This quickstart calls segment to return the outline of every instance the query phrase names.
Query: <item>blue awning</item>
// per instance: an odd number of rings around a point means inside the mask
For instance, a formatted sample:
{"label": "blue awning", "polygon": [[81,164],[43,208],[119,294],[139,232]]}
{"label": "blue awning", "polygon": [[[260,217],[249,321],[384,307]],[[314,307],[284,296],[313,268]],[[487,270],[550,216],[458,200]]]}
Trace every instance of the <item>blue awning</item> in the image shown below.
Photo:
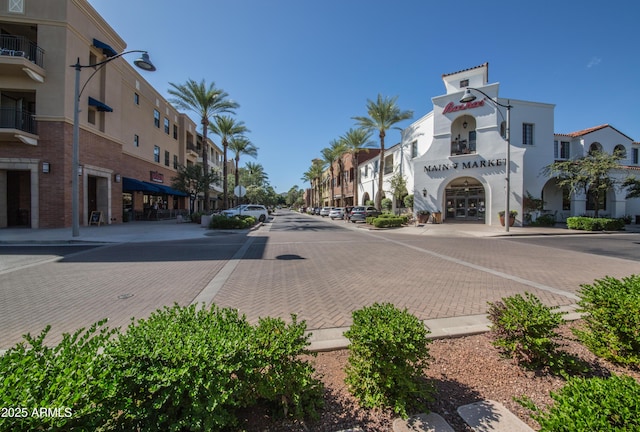
{"label": "blue awning", "polygon": [[123,185],[122,187],[123,191],[140,191],[150,193],[162,193],[162,191],[154,185],[138,180],[130,178],[122,177]]}
{"label": "blue awning", "polygon": [[117,55],[117,53],[112,47],[105,43],[101,41],[94,38],[93,41],[93,46],[102,50],[105,55],[109,57],[112,57]]}
{"label": "blue awning", "polygon": [[102,102],[95,99],[89,96],[88,98],[88,102],[89,106],[95,106],[99,112],[100,111],[109,112],[113,112],[113,109],[107,105]]}
{"label": "blue awning", "polygon": [[171,187],[160,184],[146,182],[142,182],[152,187],[158,188],[162,194],[163,193],[164,193],[168,195],[183,196],[187,196],[189,195],[185,193],[172,188]]}

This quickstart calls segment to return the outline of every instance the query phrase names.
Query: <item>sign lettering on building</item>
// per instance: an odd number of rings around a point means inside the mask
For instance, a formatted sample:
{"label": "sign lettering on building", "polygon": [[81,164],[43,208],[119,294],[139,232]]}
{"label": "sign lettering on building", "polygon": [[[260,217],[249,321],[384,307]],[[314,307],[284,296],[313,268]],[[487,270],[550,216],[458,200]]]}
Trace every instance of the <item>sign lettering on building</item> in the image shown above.
{"label": "sign lettering on building", "polygon": [[473,101],[457,105],[452,102],[446,105],[443,111],[443,114],[451,113],[464,110],[471,109],[484,106],[484,99],[477,101]]}
{"label": "sign lettering on building", "polygon": [[506,159],[492,159],[486,160],[482,159],[473,161],[445,163],[444,164],[424,165],[424,172],[429,172],[442,171],[462,169],[470,169],[481,168],[506,166]]}
{"label": "sign lettering on building", "polygon": [[164,175],[161,173],[155,171],[151,171],[150,174],[150,180],[153,182],[160,183],[164,183]]}

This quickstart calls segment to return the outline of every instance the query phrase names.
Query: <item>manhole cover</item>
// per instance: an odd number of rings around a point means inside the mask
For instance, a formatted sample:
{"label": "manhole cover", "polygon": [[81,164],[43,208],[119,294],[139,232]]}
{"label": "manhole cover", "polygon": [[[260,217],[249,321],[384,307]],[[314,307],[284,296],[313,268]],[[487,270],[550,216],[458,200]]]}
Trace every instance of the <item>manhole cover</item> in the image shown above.
{"label": "manhole cover", "polygon": [[283,255],[280,255],[276,257],[276,259],[281,260],[301,260],[306,259],[298,255],[292,254],[287,254]]}
{"label": "manhole cover", "polygon": [[122,294],[117,296],[118,299],[126,299],[130,298],[134,296],[134,294]]}

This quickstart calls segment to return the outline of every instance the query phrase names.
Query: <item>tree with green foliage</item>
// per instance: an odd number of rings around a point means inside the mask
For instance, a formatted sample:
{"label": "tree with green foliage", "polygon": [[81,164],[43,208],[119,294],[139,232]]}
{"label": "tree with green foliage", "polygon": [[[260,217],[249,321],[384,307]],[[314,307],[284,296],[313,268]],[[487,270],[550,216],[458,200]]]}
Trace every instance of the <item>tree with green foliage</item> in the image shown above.
{"label": "tree with green foliage", "polygon": [[383,185],[386,131],[393,128],[399,130],[401,129],[393,126],[401,121],[413,118],[413,111],[402,111],[396,103],[398,97],[384,97],[379,94],[376,101],[367,100],[367,110],[368,116],[357,116],[352,118],[357,122],[358,126],[368,131],[377,131],[379,135],[380,145],[378,183],[378,191],[375,197],[375,205],[378,209],[381,208],[381,202],[383,194]]}
{"label": "tree with green foliage", "polygon": [[320,159],[315,159],[312,163],[311,167],[303,174],[302,180],[310,183],[312,194],[310,204],[312,207],[320,205],[322,188],[322,177],[324,173],[325,166],[325,162]]}
{"label": "tree with green foliage", "polygon": [[407,185],[406,177],[399,173],[394,174],[390,180],[391,191],[395,199],[395,203],[403,203],[403,198],[408,194]]}
{"label": "tree with green foliage", "polygon": [[194,212],[194,206],[195,198],[201,193],[205,193],[209,188],[212,183],[220,183],[220,178],[219,173],[215,170],[211,170],[205,174],[202,165],[189,165],[185,166],[181,165],[178,168],[177,175],[172,178],[172,186],[173,188],[188,194],[190,198],[190,213]]}
{"label": "tree with green foliage", "polygon": [[562,188],[567,188],[573,193],[583,193],[587,196],[591,194],[594,204],[595,217],[598,218],[602,200],[608,190],[625,184],[625,179],[620,180],[612,175],[613,171],[621,168],[619,162],[622,158],[621,154],[617,152],[611,155],[602,151],[591,151],[585,156],[576,159],[556,161],[542,169],[542,173],[548,176],[557,178],[557,187]]}
{"label": "tree with green foliage", "polygon": [[[204,79],[199,83],[189,78],[185,84],[168,83],[172,87],[168,89],[168,93],[173,96],[170,100],[177,108],[195,112],[200,118],[202,126],[203,145],[202,152],[202,164],[205,174],[210,171],[208,160],[208,150],[207,132],[209,128],[210,120],[214,115],[222,113],[233,113],[233,110],[239,107],[239,104],[229,99],[229,95],[221,89],[216,88],[213,82],[207,86]],[[210,207],[209,198],[209,188],[204,191],[204,205],[205,211],[209,211]]]}
{"label": "tree with green foliage", "polygon": [[333,187],[335,179],[334,171],[334,162],[344,153],[345,149],[344,145],[338,140],[333,140],[327,148],[322,149],[321,153],[324,164],[329,167],[330,177],[330,192],[331,196],[330,205],[335,207],[335,198],[334,187]]}
{"label": "tree with green foliage", "polygon": [[223,148],[223,209],[227,209],[229,204],[228,193],[228,160],[227,153],[229,142],[233,137],[242,136],[250,131],[244,124],[244,122],[235,120],[233,117],[225,115],[220,116],[215,116],[213,122],[209,124],[210,131],[220,137]]}

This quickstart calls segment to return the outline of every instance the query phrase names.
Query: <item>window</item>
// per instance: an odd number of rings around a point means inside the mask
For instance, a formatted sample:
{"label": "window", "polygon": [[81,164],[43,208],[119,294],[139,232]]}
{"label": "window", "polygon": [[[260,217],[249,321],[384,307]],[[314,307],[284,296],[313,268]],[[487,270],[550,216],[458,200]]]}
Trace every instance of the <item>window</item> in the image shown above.
{"label": "window", "polygon": [[461,80],[460,83],[460,88],[468,87],[469,85],[469,80],[467,79],[463,80]]}
{"label": "window", "polygon": [[523,123],[523,127],[522,144],[525,145],[533,145],[534,143],[534,125],[532,124],[527,123]]}
{"label": "window", "polygon": [[139,105],[139,94],[134,92],[134,103],[137,105]]}
{"label": "window", "polygon": [[363,177],[366,178],[368,177],[369,165],[365,165],[364,170],[364,172]]}
{"label": "window", "polygon": [[348,175],[349,181],[349,182],[353,182],[354,176],[354,168],[350,168],[349,171]]}
{"label": "window", "polygon": [[416,158],[418,155],[418,145],[417,141],[413,141],[411,144],[411,158]]}
{"label": "window", "polygon": [[377,159],[375,162],[374,160],[373,172],[375,173],[379,172],[379,162]]}
{"label": "window", "polygon": [[384,164],[384,174],[390,174],[392,173],[394,168],[393,165],[393,155],[389,155],[385,157]]}
{"label": "window", "polygon": [[136,134],[134,134],[134,145],[135,147],[139,147],[139,136]]}
{"label": "window", "polygon": [[87,112],[87,120],[90,124],[95,125],[96,123],[96,110],[91,108],[89,108]]}
{"label": "window", "polygon": [[506,123],[504,120],[500,125],[500,134],[503,139],[506,139],[507,132],[506,127]]}
{"label": "window", "polygon": [[617,155],[622,159],[626,159],[627,157],[627,153],[625,147],[622,145],[620,144],[615,146],[613,154],[616,155]]}
{"label": "window", "polygon": [[154,109],[154,124],[158,129],[160,126],[160,115],[159,111]]}
{"label": "window", "polygon": [[639,162],[639,157],[640,149],[638,148],[633,148],[632,151],[632,163],[637,165]]}
{"label": "window", "polygon": [[174,169],[178,169],[178,159],[177,155],[174,155],[173,158],[173,167]]}
{"label": "window", "polygon": [[563,194],[562,209],[565,210],[571,210],[571,192],[569,188],[563,188],[562,192]]}
{"label": "window", "polygon": [[154,162],[159,163],[160,161],[160,150],[159,146],[155,145],[154,148]]}
{"label": "window", "polygon": [[469,132],[469,153],[475,153],[476,151],[476,132],[475,130]]}
{"label": "window", "polygon": [[596,142],[593,142],[589,147],[588,154],[591,155],[592,155],[597,152],[602,152],[602,147],[600,143]]}
{"label": "window", "polygon": [[170,166],[170,153],[169,151],[165,151],[164,154],[164,162],[165,166]]}
{"label": "window", "polygon": [[178,138],[178,129],[177,125],[174,124],[173,129],[173,138],[177,140]]}
{"label": "window", "polygon": [[557,159],[569,159],[570,157],[570,142],[567,142],[563,141],[559,143],[556,139],[554,142],[554,158]]}
{"label": "window", "polygon": [[170,124],[169,119],[165,117],[164,120],[164,130],[166,134],[170,134]]}

